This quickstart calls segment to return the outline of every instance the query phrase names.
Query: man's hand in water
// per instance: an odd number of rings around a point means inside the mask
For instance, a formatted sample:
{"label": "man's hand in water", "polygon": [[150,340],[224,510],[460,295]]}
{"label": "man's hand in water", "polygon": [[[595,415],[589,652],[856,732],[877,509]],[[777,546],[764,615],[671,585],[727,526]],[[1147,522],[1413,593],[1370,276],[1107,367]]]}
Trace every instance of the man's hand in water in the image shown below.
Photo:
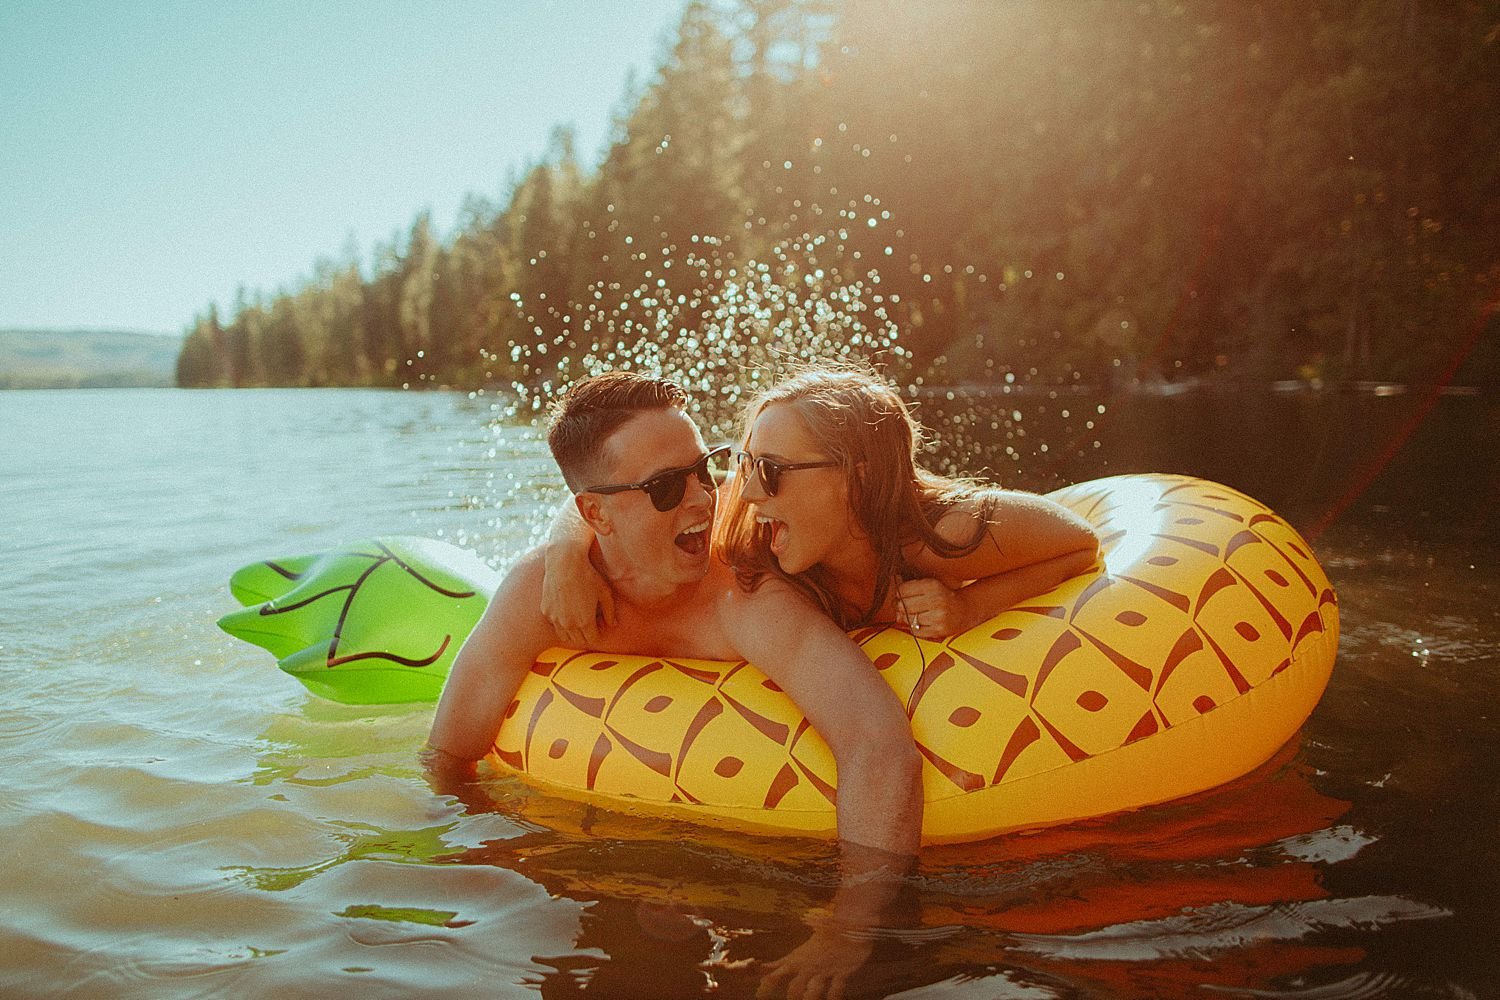
{"label": "man's hand in water", "polygon": [[843,1000],[849,979],[868,962],[874,946],[873,939],[859,936],[831,923],[819,923],[808,940],[783,958],[767,963],[767,974],[763,977],[756,994],[758,1000],[785,997],[789,1000]]}
{"label": "man's hand in water", "polygon": [[493,811],[495,801],[487,795],[478,781],[477,762],[456,757],[428,744],[419,754],[428,783],[437,795],[453,797],[472,814]]}
{"label": "man's hand in water", "polygon": [[881,927],[907,926],[915,917],[908,911],[915,900],[910,875],[916,866],[916,857],[879,850],[845,841],[841,843],[842,882],[831,901],[828,912],[812,918],[813,932],[808,940],[781,959],[767,963],[767,971],[756,993],[758,1000],[785,997],[789,1000],[843,1000],[853,977],[870,962]]}

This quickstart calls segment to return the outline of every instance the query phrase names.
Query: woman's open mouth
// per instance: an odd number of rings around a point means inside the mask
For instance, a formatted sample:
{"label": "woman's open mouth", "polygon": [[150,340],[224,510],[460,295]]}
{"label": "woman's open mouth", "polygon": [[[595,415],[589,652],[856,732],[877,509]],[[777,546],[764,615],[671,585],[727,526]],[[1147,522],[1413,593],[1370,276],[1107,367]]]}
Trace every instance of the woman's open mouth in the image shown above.
{"label": "woman's open mouth", "polygon": [[768,540],[771,553],[779,558],[786,550],[789,543],[789,529],[787,523],[761,515],[756,517],[756,523],[765,534]]}

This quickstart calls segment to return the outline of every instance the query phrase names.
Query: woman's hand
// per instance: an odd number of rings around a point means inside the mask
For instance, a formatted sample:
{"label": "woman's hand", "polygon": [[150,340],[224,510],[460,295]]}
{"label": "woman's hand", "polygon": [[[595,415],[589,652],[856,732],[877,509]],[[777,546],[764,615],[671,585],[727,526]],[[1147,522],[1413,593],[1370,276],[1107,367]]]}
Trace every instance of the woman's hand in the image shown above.
{"label": "woman's hand", "polygon": [[561,644],[580,649],[587,649],[597,645],[600,619],[608,626],[617,624],[613,590],[590,559],[596,536],[582,518],[571,496],[560,504],[554,515],[548,538],[543,547],[543,574],[539,613],[553,629]]}
{"label": "woman's hand", "polygon": [[600,621],[611,626],[617,623],[613,592],[608,582],[593,565],[585,551],[581,559],[573,550],[561,550],[549,544],[545,553],[540,613],[554,629],[560,641],[567,646],[584,649],[594,646],[598,641]]}
{"label": "woman's hand", "polygon": [[966,631],[977,623],[963,588],[954,590],[939,580],[930,577],[902,582],[896,587],[897,622],[919,638],[938,640]]}

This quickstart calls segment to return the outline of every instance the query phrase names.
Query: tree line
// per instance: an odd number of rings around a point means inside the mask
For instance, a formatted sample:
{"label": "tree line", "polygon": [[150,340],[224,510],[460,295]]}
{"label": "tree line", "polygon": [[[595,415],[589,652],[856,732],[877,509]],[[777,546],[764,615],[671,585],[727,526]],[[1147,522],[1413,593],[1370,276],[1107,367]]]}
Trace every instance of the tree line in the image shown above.
{"label": "tree line", "polygon": [[808,322],[825,322],[829,338],[863,351],[894,350],[914,377],[950,384],[1002,378],[1095,385],[1125,378],[1319,379],[1500,380],[1500,347],[1493,315],[1500,276],[1500,0],[1013,0],[910,4],[895,0],[691,0],[651,79],[624,94],[599,164],[580,165],[570,132],[558,128],[544,155],[513,179],[500,201],[470,195],[451,234],[437,233],[427,211],[363,262],[355,248],[318,262],[310,279],[272,294],[242,292],[225,312],[212,305],[190,325],[176,369],[181,385],[539,385],[563,372],[649,350],[658,361],[756,345],[797,351]]}

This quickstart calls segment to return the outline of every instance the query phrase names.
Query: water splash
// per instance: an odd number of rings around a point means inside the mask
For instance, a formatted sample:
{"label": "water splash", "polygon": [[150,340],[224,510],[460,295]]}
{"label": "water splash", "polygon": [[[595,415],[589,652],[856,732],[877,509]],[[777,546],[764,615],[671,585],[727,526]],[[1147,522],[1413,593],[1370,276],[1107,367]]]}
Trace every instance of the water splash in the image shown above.
{"label": "water splash", "polygon": [[[625,234],[610,225],[584,229],[589,240],[608,232],[612,240],[596,275],[574,276],[571,296],[513,290],[504,307],[512,313],[512,341],[499,352],[482,351],[486,374],[503,374],[510,383],[496,395],[496,442],[518,424],[539,427],[551,398],[574,379],[611,368],[627,368],[672,379],[689,391],[689,411],[711,442],[734,439],[743,402],[793,362],[869,360],[903,392],[928,432],[923,465],[942,474],[971,475],[1030,490],[1064,486],[1059,462],[1096,455],[1103,410],[1074,397],[1092,391],[1067,359],[1062,331],[1042,338],[1024,322],[1019,289],[1011,295],[1000,271],[1022,284],[1021,264],[927,261],[911,246],[898,213],[874,193],[856,197],[832,187],[823,195],[790,200],[795,210],[779,221],[747,217],[744,231],[725,238],[696,235],[673,241],[666,232]],[[932,276],[965,281],[972,295],[994,296],[994,315],[938,353],[917,358],[902,336],[944,313]],[[799,214],[810,230],[796,229]],[[912,288],[907,273],[922,280]]]}
{"label": "water splash", "polygon": [[514,345],[511,354],[524,373],[511,386],[515,401],[507,416],[539,415],[554,392],[573,379],[613,368],[626,368],[672,379],[689,391],[691,412],[711,440],[731,437],[741,401],[775,376],[786,362],[880,358],[890,376],[904,382],[910,364],[891,311],[900,297],[882,292],[879,272],[871,268],[858,275],[845,269],[830,235],[806,235],[775,244],[765,256],[741,261],[717,239],[696,236],[688,248],[666,245],[655,258],[643,250],[634,256],[644,267],[640,283],[628,290],[618,282],[599,280],[587,286],[582,302],[571,304],[562,331],[533,345]]}

